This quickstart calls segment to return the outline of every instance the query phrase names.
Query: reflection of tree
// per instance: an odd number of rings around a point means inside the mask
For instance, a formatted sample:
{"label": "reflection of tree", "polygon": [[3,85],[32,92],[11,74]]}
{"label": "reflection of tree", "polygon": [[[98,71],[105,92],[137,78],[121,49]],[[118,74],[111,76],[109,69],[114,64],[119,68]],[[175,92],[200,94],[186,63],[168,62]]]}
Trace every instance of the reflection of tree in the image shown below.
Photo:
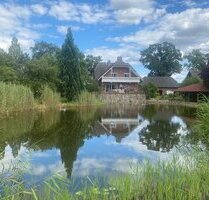
{"label": "reflection of tree", "polygon": [[140,137],[139,141],[146,145],[149,150],[159,151],[166,152],[170,151],[173,147],[179,143],[180,138],[180,134],[177,134],[177,131],[180,126],[179,124],[175,124],[171,123],[168,121],[158,120],[160,121],[153,121],[145,128],[141,130],[139,137]]}
{"label": "reflection of tree", "polygon": [[[15,118],[14,120],[10,120],[0,121],[0,127],[6,127],[2,133],[2,139],[0,142],[0,149],[3,153],[5,148],[8,144],[11,147],[14,158],[17,156],[20,149],[21,145],[23,145],[29,149],[34,150],[40,150],[44,151],[50,149],[55,148],[60,150],[61,159],[65,166],[67,175],[70,176],[72,171],[73,163],[76,159],[79,148],[84,144],[84,140],[87,136],[90,128],[89,124],[91,124],[95,116],[95,112],[93,111],[90,112],[86,111],[82,112],[81,110],[70,110],[65,112],[53,111],[46,112],[38,114],[31,121],[30,118],[24,117]],[[0,155],[3,159],[4,154]],[[6,135],[8,130],[9,135]]]}

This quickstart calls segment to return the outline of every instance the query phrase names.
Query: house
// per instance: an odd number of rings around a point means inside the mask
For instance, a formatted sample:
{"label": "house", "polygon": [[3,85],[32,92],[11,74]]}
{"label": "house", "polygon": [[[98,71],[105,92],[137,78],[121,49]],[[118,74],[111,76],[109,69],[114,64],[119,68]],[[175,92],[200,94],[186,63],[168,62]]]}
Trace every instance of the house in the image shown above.
{"label": "house", "polygon": [[199,83],[190,85],[182,87],[181,87],[175,90],[175,92],[177,92],[181,94],[185,97],[186,100],[194,102],[197,102],[200,96],[208,96],[209,94],[209,88],[208,88],[202,83]]}
{"label": "house", "polygon": [[101,87],[102,87],[102,91],[106,93],[138,93],[139,91],[139,83],[140,83],[142,79],[141,78],[130,64],[123,61],[122,57],[118,57],[115,63],[107,62],[100,62],[96,67],[94,73],[95,78],[98,82]]}
{"label": "house", "polygon": [[197,70],[193,69],[190,69],[187,74],[186,78],[184,79],[192,78],[190,77],[195,78],[200,80],[201,79],[200,75],[200,71],[196,69]]}
{"label": "house", "polygon": [[155,77],[145,77],[144,76],[142,85],[147,85],[145,84],[151,83],[155,85],[158,89],[158,90],[161,95],[163,94],[167,94],[175,92],[173,91],[178,88],[178,84],[176,80],[175,80],[171,77],[163,77],[157,76]]}

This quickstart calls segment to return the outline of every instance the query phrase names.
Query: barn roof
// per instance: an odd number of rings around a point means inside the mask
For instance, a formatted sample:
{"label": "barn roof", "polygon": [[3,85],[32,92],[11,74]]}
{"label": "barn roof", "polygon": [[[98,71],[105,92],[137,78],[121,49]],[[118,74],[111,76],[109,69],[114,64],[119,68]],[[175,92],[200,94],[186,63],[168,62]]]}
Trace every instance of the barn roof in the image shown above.
{"label": "barn roof", "polygon": [[175,80],[171,77],[164,77],[157,76],[153,77],[144,77],[143,79],[143,83],[144,85],[149,83],[153,83],[155,85],[159,88],[177,88],[178,86],[178,84],[176,80]]}
{"label": "barn roof", "polygon": [[209,92],[209,88],[208,88],[202,83],[196,83],[198,84],[194,84],[187,86],[181,87],[174,91],[179,92]]}

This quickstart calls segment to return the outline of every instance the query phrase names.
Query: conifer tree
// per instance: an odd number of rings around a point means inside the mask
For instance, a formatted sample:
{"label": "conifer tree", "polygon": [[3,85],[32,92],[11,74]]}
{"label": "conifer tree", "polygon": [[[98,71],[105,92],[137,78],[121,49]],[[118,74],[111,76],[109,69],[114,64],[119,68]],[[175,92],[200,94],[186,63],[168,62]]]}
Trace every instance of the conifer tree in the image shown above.
{"label": "conifer tree", "polygon": [[71,29],[69,28],[63,45],[60,54],[59,58],[60,66],[60,72],[59,76],[60,80],[60,91],[63,97],[65,97],[70,101],[74,99],[81,91],[83,89],[83,85],[81,79],[80,61],[79,56],[79,50],[75,44],[74,45],[74,40],[72,34]]}

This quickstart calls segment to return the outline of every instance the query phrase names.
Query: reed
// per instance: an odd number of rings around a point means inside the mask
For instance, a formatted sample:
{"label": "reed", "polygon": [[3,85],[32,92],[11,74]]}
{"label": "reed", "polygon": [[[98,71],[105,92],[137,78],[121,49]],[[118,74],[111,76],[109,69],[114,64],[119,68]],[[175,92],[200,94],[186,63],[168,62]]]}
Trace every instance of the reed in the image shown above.
{"label": "reed", "polygon": [[73,104],[80,105],[98,105],[102,104],[102,102],[97,96],[95,93],[90,93],[86,91],[84,91],[77,97],[76,101],[73,102]]}
{"label": "reed", "polygon": [[55,92],[51,89],[49,87],[45,86],[42,92],[42,94],[40,98],[41,104],[49,108],[53,108],[59,106],[60,102],[60,94],[56,92]]}
{"label": "reed", "polygon": [[4,187],[1,190],[4,198],[9,199],[8,197],[15,199],[33,199],[56,200],[93,200],[134,200],[132,199],[141,200],[158,200],[156,199],[177,200],[198,200],[200,199],[205,200],[209,199],[209,179],[208,152],[194,151],[188,151],[189,153],[183,157],[175,157],[169,162],[160,161],[157,163],[153,164],[147,161],[142,164],[132,167],[131,173],[124,175],[120,175],[111,177],[105,187],[101,187],[87,176],[87,181],[89,181],[91,186],[88,184],[84,184],[85,186],[79,190],[72,192],[69,190],[70,180],[65,178],[60,175],[56,175],[46,182],[41,186],[35,186],[27,188],[17,182],[15,187],[6,187],[6,193]]}
{"label": "reed", "polygon": [[9,83],[6,83],[0,82],[0,113],[8,113],[18,111],[29,110],[34,108],[35,104],[35,102],[32,91],[28,87],[21,85],[17,85]]}

